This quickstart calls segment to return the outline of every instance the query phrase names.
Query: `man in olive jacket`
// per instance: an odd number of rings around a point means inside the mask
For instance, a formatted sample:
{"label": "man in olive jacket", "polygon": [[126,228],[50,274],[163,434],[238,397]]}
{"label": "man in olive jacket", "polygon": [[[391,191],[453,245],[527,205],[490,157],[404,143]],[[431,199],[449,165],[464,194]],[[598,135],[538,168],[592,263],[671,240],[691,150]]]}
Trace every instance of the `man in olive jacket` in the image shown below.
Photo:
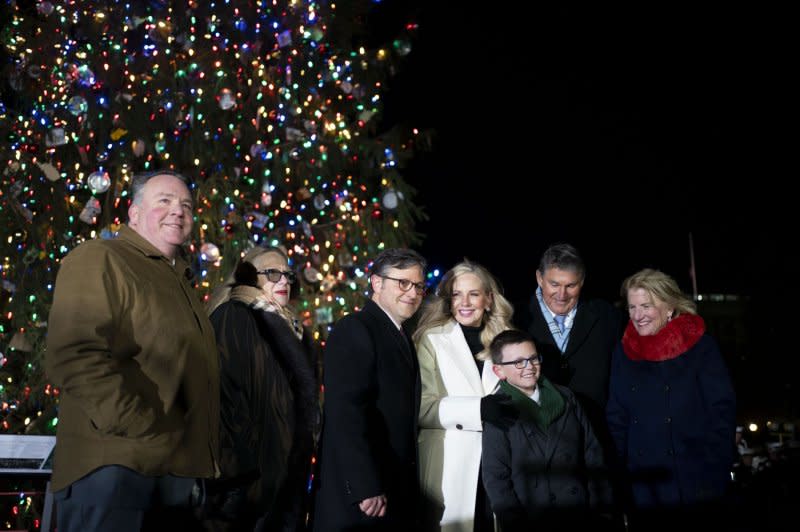
{"label": "man in olive jacket", "polygon": [[218,450],[219,389],[218,357],[211,325],[189,281],[192,275],[180,251],[192,228],[192,199],[184,177],[171,172],[157,172],[134,177],[128,226],[122,226],[117,239],[88,241],[75,248],[64,260],[59,271],[49,321],[48,345],[45,359],[47,372],[61,391],[61,397],[52,486],[57,506],[59,531],[134,531],[164,524],[163,515],[179,515],[180,511],[162,509],[188,506],[197,478],[214,477]]}

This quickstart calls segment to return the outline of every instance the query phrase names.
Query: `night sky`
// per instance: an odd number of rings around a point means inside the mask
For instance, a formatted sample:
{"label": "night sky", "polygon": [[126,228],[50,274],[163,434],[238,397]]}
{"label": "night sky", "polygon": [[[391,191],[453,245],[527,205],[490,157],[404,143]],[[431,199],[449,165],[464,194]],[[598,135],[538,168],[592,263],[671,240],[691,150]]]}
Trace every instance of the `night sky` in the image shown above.
{"label": "night sky", "polygon": [[653,7],[609,12],[607,7],[514,9],[514,4],[496,4],[504,10],[468,9],[462,4],[448,10],[443,2],[384,2],[375,26],[388,28],[409,19],[419,23],[418,39],[399,75],[389,84],[387,123],[401,120],[435,131],[433,151],[419,156],[404,175],[421,192],[417,198],[431,218],[419,227],[427,236],[422,250],[435,264],[447,267],[464,256],[483,262],[500,277],[515,300],[530,288],[537,259],[550,242],[570,241],[584,253],[589,271],[586,289],[608,298],[616,297],[621,279],[643,266],[656,267],[674,276],[690,292],[688,234],[694,236],[699,292],[755,294],[788,277],[788,262],[781,251],[791,237],[788,210],[796,203],[784,192],[797,173],[784,165],[796,123],[789,114],[791,64],[787,38],[773,25],[780,13],[657,10]]}

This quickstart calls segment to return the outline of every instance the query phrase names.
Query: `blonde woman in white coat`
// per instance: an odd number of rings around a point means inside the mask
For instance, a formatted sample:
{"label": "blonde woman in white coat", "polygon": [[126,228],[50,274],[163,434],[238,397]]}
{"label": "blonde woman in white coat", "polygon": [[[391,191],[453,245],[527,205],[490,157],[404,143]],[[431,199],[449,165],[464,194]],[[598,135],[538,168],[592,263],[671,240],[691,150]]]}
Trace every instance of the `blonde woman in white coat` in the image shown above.
{"label": "blonde woman in white coat", "polygon": [[502,295],[497,281],[483,266],[464,260],[445,274],[433,298],[424,309],[414,336],[420,367],[422,386],[419,427],[420,478],[426,503],[424,520],[426,530],[474,532],[494,529],[492,515],[482,484],[480,472],[482,421],[487,420],[500,425],[512,423],[517,415],[505,396],[490,395],[499,382],[488,360],[487,347],[495,335],[511,327],[512,306]]}

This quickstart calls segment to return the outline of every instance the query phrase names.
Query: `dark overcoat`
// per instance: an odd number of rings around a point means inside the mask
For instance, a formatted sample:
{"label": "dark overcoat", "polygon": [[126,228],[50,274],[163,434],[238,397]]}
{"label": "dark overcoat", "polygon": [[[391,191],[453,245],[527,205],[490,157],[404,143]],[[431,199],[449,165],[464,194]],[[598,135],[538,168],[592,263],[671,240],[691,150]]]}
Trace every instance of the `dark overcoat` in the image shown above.
{"label": "dark overcoat", "polygon": [[[370,529],[413,530],[418,513],[417,429],[420,399],[420,376],[417,358],[410,340],[377,304],[368,300],[363,309],[340,320],[329,337],[324,354],[324,404],[320,479],[320,489],[317,495],[314,530],[321,531],[366,530]],[[387,497],[387,515],[383,518],[368,518],[358,507],[359,501],[384,493]]]}
{"label": "dark overcoat", "polygon": [[482,473],[485,487],[494,512],[503,531],[534,530],[567,523],[587,522],[591,508],[599,508],[610,502],[610,492],[604,474],[604,461],[602,448],[594,434],[589,421],[572,392],[564,386],[554,385],[565,401],[565,411],[544,430],[523,416],[507,431],[488,423],[484,423],[483,440]]}
{"label": "dark overcoat", "polygon": [[621,342],[614,352],[607,414],[609,427],[622,463],[626,464],[630,477],[634,505],[642,508],[705,503],[722,497],[730,479],[730,469],[734,456],[735,410],[735,395],[727,369],[716,343],[710,336],[704,335],[689,350],[675,358],[658,362],[630,360],[624,353]]}
{"label": "dark overcoat", "polygon": [[217,308],[211,315],[220,355],[221,387],[221,462],[222,484],[241,488],[244,492],[241,501],[227,500],[225,509],[236,521],[236,526],[252,528],[256,519],[265,516],[271,526],[278,522],[298,522],[306,504],[305,497],[314,439],[320,417],[313,351],[299,340],[285,320],[276,313],[257,309],[237,300],[230,300]]}

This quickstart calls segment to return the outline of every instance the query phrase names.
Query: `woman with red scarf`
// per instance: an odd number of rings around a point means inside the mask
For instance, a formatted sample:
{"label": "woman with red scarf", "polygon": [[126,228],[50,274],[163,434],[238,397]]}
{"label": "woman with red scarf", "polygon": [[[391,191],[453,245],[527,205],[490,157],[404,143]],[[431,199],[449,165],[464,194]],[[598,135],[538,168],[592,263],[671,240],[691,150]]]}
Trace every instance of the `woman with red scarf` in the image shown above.
{"label": "woman with red scarf", "polygon": [[734,456],[735,412],[735,397],[728,371],[715,341],[706,333],[703,319],[697,315],[694,303],[683,294],[675,281],[660,271],[645,269],[623,281],[622,294],[626,298],[630,319],[622,339],[612,357],[607,419],[620,461],[627,471],[632,526],[645,531],[670,527],[678,521],[685,523],[709,517],[709,512],[717,508],[725,493]]}

